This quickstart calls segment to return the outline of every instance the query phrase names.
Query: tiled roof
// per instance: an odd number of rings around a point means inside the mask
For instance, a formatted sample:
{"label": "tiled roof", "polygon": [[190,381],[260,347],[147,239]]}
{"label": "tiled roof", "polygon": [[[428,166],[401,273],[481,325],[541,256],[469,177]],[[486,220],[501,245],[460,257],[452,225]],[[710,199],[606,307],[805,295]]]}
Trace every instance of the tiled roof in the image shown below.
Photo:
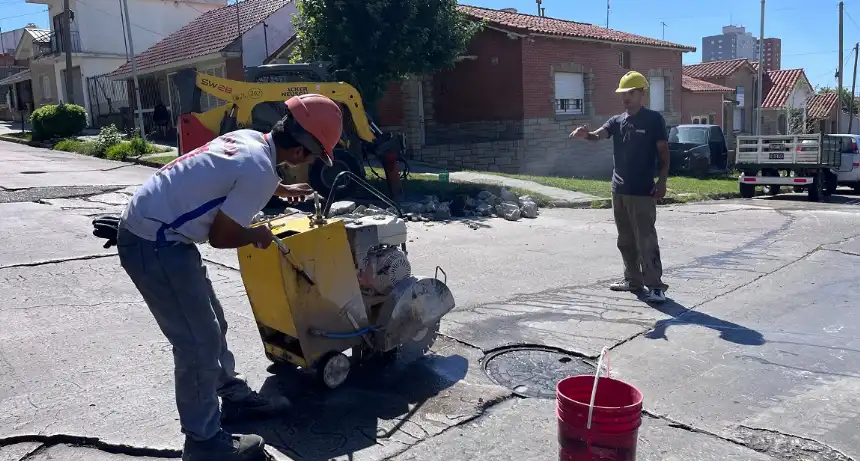
{"label": "tiled roof", "polygon": [[697,93],[733,93],[735,90],[731,88],[694,78],[687,75],[682,75],[682,88],[685,90]]}
{"label": "tiled roof", "polygon": [[[175,62],[204,56],[222,51],[241,35],[237,26],[236,9],[235,4],[206,12],[185,26],[136,56],[137,70],[143,70]],[[242,35],[293,0],[246,0],[238,3]],[[131,72],[130,62],[122,66],[108,75],[112,76],[121,76]]]}
{"label": "tiled roof", "polygon": [[716,78],[729,76],[744,66],[750,66],[750,62],[745,59],[736,59],[732,60],[705,62],[697,64],[683,66],[683,74],[691,77],[700,79],[705,78]]}
{"label": "tiled roof", "polygon": [[811,119],[825,119],[829,117],[838,99],[837,93],[823,93],[811,96],[806,103],[807,113],[807,117]]}
{"label": "tiled roof", "polygon": [[39,29],[29,28],[25,29],[32,37],[33,42],[38,43],[49,43],[50,41],[51,30]]}
{"label": "tiled roof", "polygon": [[460,10],[473,18],[486,20],[488,24],[507,30],[523,33],[529,33],[588,39],[609,42],[668,48],[684,51],[695,51],[695,47],[687,46],[596,26],[589,24],[552,18],[465,5],[459,5]]}
{"label": "tiled roof", "polygon": [[763,93],[765,97],[761,105],[762,109],[775,108],[779,108],[784,107],[793,90],[801,78],[806,79],[803,69],[790,69],[782,70],[768,71],[763,82]]}

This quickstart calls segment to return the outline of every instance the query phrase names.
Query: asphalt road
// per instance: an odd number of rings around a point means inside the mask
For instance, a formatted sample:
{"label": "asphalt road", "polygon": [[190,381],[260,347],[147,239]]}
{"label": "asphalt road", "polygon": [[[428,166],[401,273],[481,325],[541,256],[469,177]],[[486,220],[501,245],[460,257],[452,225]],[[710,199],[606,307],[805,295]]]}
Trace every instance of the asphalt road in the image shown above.
{"label": "asphalt road", "polygon": [[[544,396],[558,377],[590,370],[581,358],[593,359],[607,347],[611,374],[642,389],[647,412],[638,443],[640,461],[859,460],[860,362],[856,297],[860,290],[860,200],[850,195],[832,197],[831,203],[812,204],[797,196],[661,207],[657,221],[671,302],[654,309],[631,295],[611,293],[605,287],[621,270],[611,215],[607,210],[544,210],[538,219],[512,223],[501,220],[410,224],[410,255],[414,271],[431,275],[437,264],[445,269],[459,307],[443,321],[443,333],[432,354],[417,362],[358,375],[346,388],[325,395],[312,390],[304,376],[269,374],[237,268],[235,252],[203,249],[231,327],[230,344],[253,386],[293,397],[297,409],[279,420],[230,428],[262,433],[274,458],[299,460],[544,461],[558,458],[554,401]],[[119,266],[115,253],[89,234],[92,215],[116,211],[153,170],[0,142],[0,356],[0,460],[159,460],[179,457],[182,440],[173,404],[171,352],[139,296]],[[523,345],[544,345],[545,349],[515,349]]]}

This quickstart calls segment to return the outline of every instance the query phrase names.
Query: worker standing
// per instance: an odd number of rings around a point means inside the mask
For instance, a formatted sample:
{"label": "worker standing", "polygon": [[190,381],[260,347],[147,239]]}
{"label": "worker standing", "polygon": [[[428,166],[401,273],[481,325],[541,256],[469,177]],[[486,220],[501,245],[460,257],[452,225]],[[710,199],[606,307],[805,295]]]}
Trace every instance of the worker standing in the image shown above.
{"label": "worker standing", "polygon": [[173,347],[175,367],[175,390],[180,423],[185,439],[182,460],[187,461],[227,461],[251,459],[264,451],[264,440],[256,435],[231,435],[222,430],[221,421],[273,416],[285,411],[291,404],[285,397],[266,398],[254,392],[235,370],[235,361],[226,341],[227,326],[223,309],[216,296],[196,244],[207,241],[215,248],[236,248],[251,244],[266,249],[273,241],[273,235],[266,226],[250,227],[253,218],[274,194],[295,201],[314,193],[308,184],[282,185],[276,167],[283,165],[294,167],[320,158],[331,166],[334,148],[342,135],[341,107],[325,96],[308,94],[286,100],[288,114],[267,133],[241,129],[224,135],[166,165],[149,179],[133,196],[123,214],[119,226],[117,245],[121,264],[140,292],[161,330]]}
{"label": "worker standing", "polygon": [[656,228],[656,203],[665,197],[670,157],[667,141],[667,128],[663,116],[657,112],[641,106],[649,83],[641,73],[630,71],[622,77],[616,92],[620,94],[626,111],[610,118],[596,131],[590,132],[587,126],[580,126],[571,133],[569,137],[594,141],[611,137],[613,141],[612,207],[618,234],[617,245],[624,261],[624,279],[609,286],[614,291],[642,292],[645,286],[649,289],[647,298],[648,302],[661,303],[665,301],[665,292],[668,287],[662,282],[662,265]]}

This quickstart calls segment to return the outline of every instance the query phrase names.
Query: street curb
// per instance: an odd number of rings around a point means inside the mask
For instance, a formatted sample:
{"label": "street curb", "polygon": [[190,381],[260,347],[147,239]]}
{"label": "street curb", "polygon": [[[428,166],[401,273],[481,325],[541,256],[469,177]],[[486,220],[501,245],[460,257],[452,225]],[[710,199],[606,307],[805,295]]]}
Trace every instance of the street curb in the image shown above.
{"label": "street curb", "polygon": [[[31,145],[31,141],[27,141],[27,140],[14,137],[5,135],[0,135],[0,140],[13,143],[25,145]],[[40,147],[38,146],[32,146],[35,147]]]}

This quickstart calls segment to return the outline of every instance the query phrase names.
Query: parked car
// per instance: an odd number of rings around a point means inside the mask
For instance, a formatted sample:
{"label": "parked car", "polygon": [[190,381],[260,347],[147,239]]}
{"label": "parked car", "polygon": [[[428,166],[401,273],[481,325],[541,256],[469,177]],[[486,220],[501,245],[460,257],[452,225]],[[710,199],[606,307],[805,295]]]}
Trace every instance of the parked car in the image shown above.
{"label": "parked car", "polygon": [[668,127],[668,143],[670,151],[670,172],[676,174],[680,173],[701,176],[718,173],[723,173],[727,171],[728,150],[725,137],[721,128],[717,125],[690,124],[672,126]]}
{"label": "parked car", "polygon": [[841,163],[839,169],[834,171],[837,175],[837,186],[847,186],[852,187],[855,192],[860,193],[860,146],[860,135],[846,134],[834,134],[833,136],[844,138],[849,142],[843,143],[841,151]]}

